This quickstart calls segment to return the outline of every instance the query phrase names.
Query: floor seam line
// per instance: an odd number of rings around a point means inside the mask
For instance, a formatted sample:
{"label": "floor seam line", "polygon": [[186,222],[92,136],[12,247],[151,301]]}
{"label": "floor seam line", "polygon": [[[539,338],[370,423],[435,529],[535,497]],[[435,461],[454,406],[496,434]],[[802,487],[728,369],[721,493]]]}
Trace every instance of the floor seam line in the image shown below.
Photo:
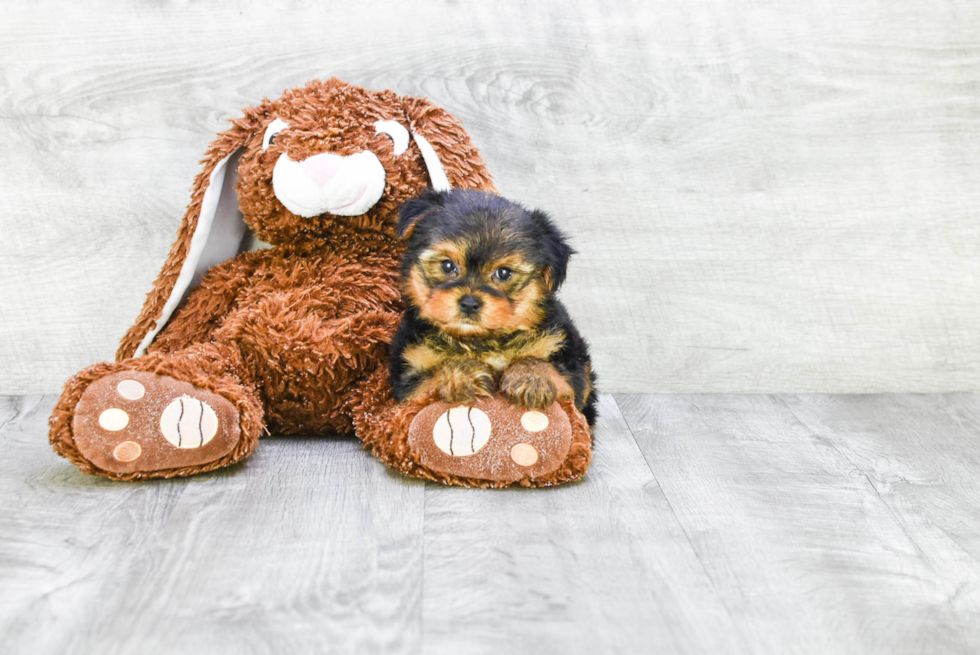
{"label": "floor seam line", "polygon": [[[839,449],[829,438],[826,443],[842,458],[864,477],[879,501],[889,514],[894,522],[902,531],[916,550],[923,562],[930,564],[931,560],[916,538],[911,534],[894,510],[891,505],[882,494],[869,473],[844,452]],[[817,436],[818,432],[796,414],[792,407],[786,401],[784,394],[775,394],[779,401],[783,404],[795,421],[811,436]],[[925,515],[920,515],[921,519],[936,529],[949,536],[944,530]],[[971,554],[963,549],[958,543],[951,539],[950,541],[974,562],[978,562]],[[943,577],[939,571],[935,573]]]}
{"label": "floor seam line", "polygon": [[[617,395],[613,393],[612,397],[618,411],[629,434],[658,487],[670,511],[682,533],[718,600],[728,616],[733,627],[744,647],[748,648],[749,643],[743,634],[739,622],[735,620],[731,609],[719,590],[712,576],[708,570],[698,550],[670,500],[665,489],[653,469],[643,450],[639,445],[634,432],[618,402]],[[644,394],[625,394],[629,395],[639,395],[643,398]]]}

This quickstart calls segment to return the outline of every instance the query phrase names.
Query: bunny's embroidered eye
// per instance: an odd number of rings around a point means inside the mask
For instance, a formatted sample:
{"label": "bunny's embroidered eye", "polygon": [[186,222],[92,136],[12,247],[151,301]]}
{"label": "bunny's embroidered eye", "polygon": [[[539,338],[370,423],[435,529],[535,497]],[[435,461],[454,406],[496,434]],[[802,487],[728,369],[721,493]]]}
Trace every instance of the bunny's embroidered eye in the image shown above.
{"label": "bunny's embroidered eye", "polygon": [[407,150],[409,142],[409,134],[406,128],[396,121],[378,121],[374,123],[376,134],[385,134],[391,138],[395,155],[401,155]]}
{"label": "bunny's embroidered eye", "polygon": [[266,129],[263,139],[263,144],[262,149],[266,150],[269,146],[273,145],[276,137],[282,130],[289,128],[288,124],[277,117],[269,125]]}

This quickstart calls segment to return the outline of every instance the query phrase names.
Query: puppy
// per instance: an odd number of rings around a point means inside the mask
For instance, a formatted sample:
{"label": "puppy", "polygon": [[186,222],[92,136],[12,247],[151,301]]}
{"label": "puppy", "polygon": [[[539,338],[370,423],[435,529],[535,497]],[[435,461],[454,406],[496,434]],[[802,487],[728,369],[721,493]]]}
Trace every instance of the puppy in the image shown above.
{"label": "puppy", "polygon": [[571,398],[592,426],[596,417],[595,377],[586,345],[563,306],[554,296],[564,280],[572,251],[563,235],[543,211],[529,211],[515,203],[489,193],[463,189],[444,192],[429,191],[401,206],[397,230],[408,242],[401,268],[403,291],[407,309],[391,345],[391,377],[395,397],[400,401],[434,392],[449,403],[467,403],[499,391],[514,405],[542,409],[560,398]]}

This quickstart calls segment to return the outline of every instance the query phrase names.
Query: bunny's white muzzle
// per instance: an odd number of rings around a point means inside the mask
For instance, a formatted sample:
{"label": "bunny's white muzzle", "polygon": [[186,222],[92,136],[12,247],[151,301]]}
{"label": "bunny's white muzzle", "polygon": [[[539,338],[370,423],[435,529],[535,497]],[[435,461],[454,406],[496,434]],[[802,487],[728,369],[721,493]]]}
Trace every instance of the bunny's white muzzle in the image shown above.
{"label": "bunny's white muzzle", "polygon": [[369,151],[363,151],[349,156],[321,153],[299,162],[291,160],[284,152],[277,160],[273,173],[273,187],[276,196],[289,211],[297,215],[308,218],[327,213],[342,216],[357,216],[365,213],[376,204],[383,194],[385,186],[385,169],[375,154]]}

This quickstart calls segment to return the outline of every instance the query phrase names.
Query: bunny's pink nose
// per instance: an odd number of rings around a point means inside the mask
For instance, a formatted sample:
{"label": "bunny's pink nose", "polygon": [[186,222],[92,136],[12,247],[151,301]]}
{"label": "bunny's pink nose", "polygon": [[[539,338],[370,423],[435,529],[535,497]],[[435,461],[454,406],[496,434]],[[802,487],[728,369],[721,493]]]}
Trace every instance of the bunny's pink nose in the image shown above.
{"label": "bunny's pink nose", "polygon": [[302,167],[306,176],[320,186],[325,184],[341,169],[343,162],[343,157],[329,153],[323,153],[305,159],[302,163]]}

